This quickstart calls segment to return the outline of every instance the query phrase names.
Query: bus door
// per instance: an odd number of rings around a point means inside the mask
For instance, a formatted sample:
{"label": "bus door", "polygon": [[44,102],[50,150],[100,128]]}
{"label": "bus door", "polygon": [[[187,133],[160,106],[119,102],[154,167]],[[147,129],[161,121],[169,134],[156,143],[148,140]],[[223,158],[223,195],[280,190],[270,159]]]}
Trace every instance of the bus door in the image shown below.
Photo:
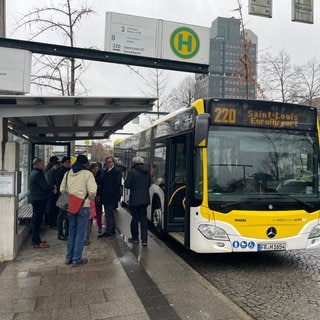
{"label": "bus door", "polygon": [[166,194],[166,205],[167,210],[165,222],[167,231],[169,234],[174,232],[174,236],[177,240],[185,245],[185,232],[189,228],[186,228],[186,213],[188,213],[186,201],[187,201],[186,196],[188,176],[189,166],[188,162],[190,162],[192,157],[187,143],[188,138],[187,134],[182,136],[176,137],[169,140],[169,144],[167,149],[166,188],[165,186]]}

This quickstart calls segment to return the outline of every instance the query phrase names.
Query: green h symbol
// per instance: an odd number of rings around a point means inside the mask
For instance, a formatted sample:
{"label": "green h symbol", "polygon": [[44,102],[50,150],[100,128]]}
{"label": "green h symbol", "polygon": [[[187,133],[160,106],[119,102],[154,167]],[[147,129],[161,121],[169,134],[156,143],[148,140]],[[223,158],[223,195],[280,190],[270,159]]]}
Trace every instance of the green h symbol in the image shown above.
{"label": "green h symbol", "polygon": [[187,50],[189,53],[192,49],[192,36],[190,35],[188,35],[186,40],[183,39],[183,35],[181,34],[179,34],[178,37],[178,50],[180,50],[181,51],[183,46],[185,45],[187,46]]}

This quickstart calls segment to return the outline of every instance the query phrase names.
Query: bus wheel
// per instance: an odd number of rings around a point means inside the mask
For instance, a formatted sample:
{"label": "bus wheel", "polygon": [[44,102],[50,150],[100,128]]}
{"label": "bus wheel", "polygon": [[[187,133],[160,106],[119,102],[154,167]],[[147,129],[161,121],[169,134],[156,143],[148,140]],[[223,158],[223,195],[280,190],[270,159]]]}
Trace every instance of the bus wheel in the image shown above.
{"label": "bus wheel", "polygon": [[162,233],[162,213],[161,208],[157,207],[154,207],[152,213],[152,226],[156,233],[160,236]]}

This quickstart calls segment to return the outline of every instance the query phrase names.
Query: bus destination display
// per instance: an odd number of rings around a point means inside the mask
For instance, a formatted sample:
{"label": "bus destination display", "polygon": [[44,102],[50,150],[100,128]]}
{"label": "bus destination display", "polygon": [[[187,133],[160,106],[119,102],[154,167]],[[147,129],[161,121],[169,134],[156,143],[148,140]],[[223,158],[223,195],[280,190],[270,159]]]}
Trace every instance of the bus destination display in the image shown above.
{"label": "bus destination display", "polygon": [[315,130],[314,126],[316,113],[314,109],[310,109],[306,107],[292,105],[288,106],[282,103],[264,103],[260,101],[256,104],[252,103],[251,104],[245,103],[241,104],[237,103],[232,103],[218,102],[212,101],[211,108],[212,124],[221,125],[260,127],[283,129],[306,130]]}

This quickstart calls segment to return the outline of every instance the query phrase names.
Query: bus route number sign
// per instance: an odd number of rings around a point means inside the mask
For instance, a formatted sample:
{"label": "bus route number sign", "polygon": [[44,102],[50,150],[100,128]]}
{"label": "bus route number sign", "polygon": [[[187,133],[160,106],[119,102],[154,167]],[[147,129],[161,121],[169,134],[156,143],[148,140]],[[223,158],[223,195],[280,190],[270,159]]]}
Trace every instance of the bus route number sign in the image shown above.
{"label": "bus route number sign", "polygon": [[214,109],[214,113],[213,122],[217,124],[236,124],[237,122],[237,110],[233,108],[221,107],[215,107]]}
{"label": "bus route number sign", "polygon": [[314,123],[314,111],[299,107],[298,106],[289,108],[289,107],[283,105],[277,106],[278,105],[246,104],[238,104],[234,103],[230,104],[224,103],[220,103],[212,106],[211,113],[212,124],[219,125],[227,125],[232,126],[232,125],[252,127],[270,128],[279,129],[294,129],[298,130],[313,129]]}

